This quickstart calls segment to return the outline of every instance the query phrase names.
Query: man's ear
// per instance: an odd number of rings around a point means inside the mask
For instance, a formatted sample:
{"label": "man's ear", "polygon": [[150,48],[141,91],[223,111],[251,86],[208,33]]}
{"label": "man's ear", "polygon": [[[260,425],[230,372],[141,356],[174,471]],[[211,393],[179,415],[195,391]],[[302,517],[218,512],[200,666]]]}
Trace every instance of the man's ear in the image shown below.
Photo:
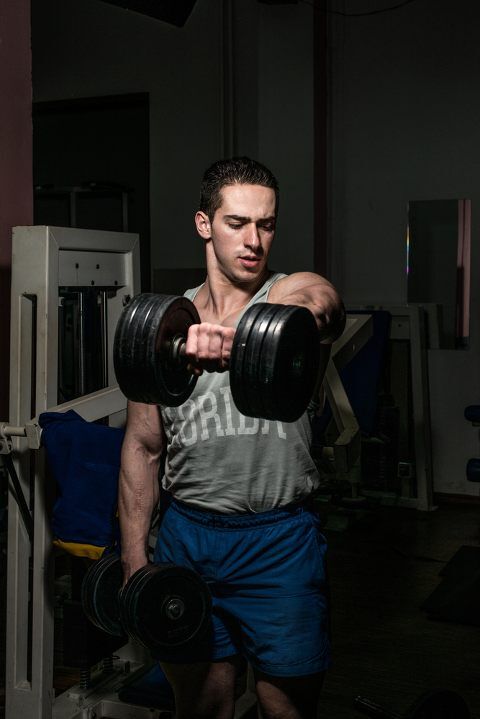
{"label": "man's ear", "polygon": [[201,211],[197,211],[195,215],[195,222],[198,234],[204,239],[207,240],[211,238],[211,226],[209,218],[207,214]]}

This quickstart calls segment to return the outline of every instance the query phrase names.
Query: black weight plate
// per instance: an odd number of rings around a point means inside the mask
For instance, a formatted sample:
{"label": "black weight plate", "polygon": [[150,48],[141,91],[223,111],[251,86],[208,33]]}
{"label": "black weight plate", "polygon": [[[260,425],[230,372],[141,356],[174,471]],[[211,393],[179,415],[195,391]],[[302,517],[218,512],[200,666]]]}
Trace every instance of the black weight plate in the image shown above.
{"label": "black weight plate", "polygon": [[[232,393],[235,402],[240,412],[247,414],[243,409],[248,409],[246,399],[242,393],[245,358],[251,329],[254,324],[257,314],[262,311],[263,304],[255,304],[244,313],[236,329],[229,364],[229,374]],[[238,406],[235,398],[238,397]]]}
{"label": "black weight plate", "polygon": [[210,623],[211,599],[207,586],[195,572],[186,568],[163,564],[146,566],[134,574],[122,592],[120,599],[122,621],[129,636],[151,650],[183,647],[200,639]]}
{"label": "black weight plate", "polygon": [[469,719],[470,713],[467,705],[463,697],[454,691],[440,689],[438,690],[433,690],[425,694],[416,701],[407,713],[406,719]]}
{"label": "black weight plate", "polygon": [[118,556],[112,554],[99,560],[89,568],[84,577],[81,589],[81,599],[84,612],[87,617],[94,625],[112,635],[117,636],[124,636],[124,631],[121,624],[118,603],[118,593],[122,584],[123,574],[120,560]]}
{"label": "black weight plate", "polygon": [[274,417],[271,411],[271,400],[269,403],[269,397],[271,390],[271,381],[262,362],[265,344],[269,342],[271,323],[275,321],[277,305],[265,303],[256,317],[251,329],[244,367],[244,389],[252,415],[268,419],[281,419],[278,417]]}
{"label": "black weight plate", "polygon": [[[290,422],[297,420],[306,409],[313,393],[318,373],[320,353],[320,339],[316,323],[311,312],[303,307],[260,303],[249,308],[238,325],[241,330],[239,345],[241,351],[234,358],[234,374],[231,378],[232,396],[238,408],[243,414],[275,420]],[[245,319],[245,327],[240,326]]]}
{"label": "black weight plate", "polygon": [[166,303],[164,296],[147,293],[136,295],[123,310],[117,325],[114,341],[113,357],[116,379],[122,391],[130,400],[151,403],[151,393],[155,391],[155,371],[156,359],[154,355],[154,342],[158,325]]}
{"label": "black weight plate", "polygon": [[263,409],[260,403],[262,398],[257,395],[255,387],[257,371],[258,345],[262,343],[258,331],[257,317],[264,315],[272,305],[265,303],[255,303],[243,315],[236,329],[229,365],[230,384],[233,399],[238,410],[246,416],[259,417],[263,416]]}
{"label": "black weight plate", "polygon": [[83,579],[81,589],[81,601],[84,612],[93,624],[98,626],[96,614],[95,603],[96,589],[97,575],[102,573],[107,557],[99,560],[90,566]]}
{"label": "black weight plate", "polygon": [[294,422],[304,413],[312,396],[315,387],[319,369],[320,353],[320,337],[314,317],[308,309],[302,307],[278,305],[278,312],[274,320],[270,322],[259,359],[259,368],[264,395],[264,405],[268,407],[268,412],[273,418],[287,422]]}
{"label": "black weight plate", "polygon": [[[197,575],[189,570],[168,565],[152,566],[143,568],[131,578],[131,582],[125,589],[125,596],[121,597],[122,615],[129,636],[152,650],[164,647],[177,647],[184,646],[202,635],[209,621],[210,611],[210,595],[205,585]],[[180,616],[168,616],[168,610],[179,606],[182,602],[182,612]]]}
{"label": "black weight plate", "polygon": [[163,404],[169,406],[179,406],[191,395],[197,379],[187,368],[186,362],[177,357],[174,361],[171,355],[171,341],[178,336],[186,338],[189,326],[201,322],[198,313],[192,302],[184,297],[144,293],[134,297],[124,310],[119,320],[115,334],[113,355],[116,378],[121,390],[130,400],[150,404]]}

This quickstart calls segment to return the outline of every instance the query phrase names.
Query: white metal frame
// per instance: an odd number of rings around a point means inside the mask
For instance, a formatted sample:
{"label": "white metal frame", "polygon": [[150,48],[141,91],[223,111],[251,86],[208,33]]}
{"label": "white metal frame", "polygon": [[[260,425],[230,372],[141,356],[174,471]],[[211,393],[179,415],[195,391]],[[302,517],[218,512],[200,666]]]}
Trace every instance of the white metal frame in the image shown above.
{"label": "white metal frame", "polygon": [[358,472],[354,476],[350,471],[359,459],[361,451],[361,438],[359,426],[340,376],[341,371],[366,343],[372,335],[373,327],[371,315],[347,315],[346,327],[340,338],[332,346],[331,358],[326,369],[323,385],[327,396],[335,423],[339,434],[332,449],[337,479],[347,479],[352,485],[352,493],[355,497],[357,493],[357,486],[360,482]]}
{"label": "white metal frame", "polygon": [[[58,337],[58,288],[64,284],[118,286],[116,297],[109,301],[107,333],[110,359],[115,326],[126,296],[135,294],[140,288],[139,237],[134,234],[41,226],[14,228],[12,250],[10,409],[10,426],[22,426],[47,409],[75,409],[81,415],[91,420],[117,413],[125,408],[126,401],[117,388],[111,387],[88,397],[57,407]],[[8,513],[7,614],[6,649],[6,718],[51,719],[55,700],[53,688],[53,564],[52,545],[48,521],[52,488],[46,480],[43,451],[30,452],[25,441],[18,437],[13,440],[17,470],[23,491],[33,509],[34,539],[32,547],[16,504],[10,495]],[[113,364],[109,361],[109,377],[114,377]]]}

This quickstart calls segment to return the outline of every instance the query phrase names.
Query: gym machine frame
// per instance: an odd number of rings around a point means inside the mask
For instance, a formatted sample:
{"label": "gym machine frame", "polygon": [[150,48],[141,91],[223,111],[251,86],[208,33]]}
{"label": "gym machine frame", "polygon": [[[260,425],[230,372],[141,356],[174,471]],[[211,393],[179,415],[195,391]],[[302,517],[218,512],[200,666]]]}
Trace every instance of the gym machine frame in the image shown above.
{"label": "gym machine frame", "polygon": [[[402,478],[400,494],[383,497],[386,503],[394,503],[402,507],[416,509],[420,511],[435,511],[433,484],[433,469],[428,361],[428,348],[438,346],[438,330],[435,322],[430,320],[435,317],[435,306],[431,305],[410,304],[408,305],[371,305],[350,307],[351,310],[361,310],[365,312],[380,310],[387,310],[391,316],[390,339],[408,341],[408,349],[412,391],[412,423],[414,475]],[[377,496],[383,493],[372,490],[362,490],[365,495],[371,494]],[[414,477],[417,485],[413,486]]]}
{"label": "gym machine frame", "polygon": [[[33,510],[34,540],[31,544],[18,507],[10,492],[8,511],[6,670],[6,719],[23,716],[33,719],[45,719],[57,715],[53,688],[54,632],[53,586],[54,574],[53,548],[49,525],[52,488],[46,480],[44,452],[31,452],[28,445],[35,446],[35,417],[45,411],[74,409],[89,421],[109,416],[113,424],[126,406],[126,400],[115,385],[58,407],[58,322],[59,286],[118,286],[118,292],[108,302],[106,325],[108,376],[113,377],[112,350],[114,331],[125,297],[139,292],[140,282],[138,235],[42,226],[13,228],[12,256],[10,402],[10,420],[6,431],[3,425],[3,450],[7,452],[6,435],[14,451],[14,461],[23,492]],[[10,432],[23,428],[28,442]]]}

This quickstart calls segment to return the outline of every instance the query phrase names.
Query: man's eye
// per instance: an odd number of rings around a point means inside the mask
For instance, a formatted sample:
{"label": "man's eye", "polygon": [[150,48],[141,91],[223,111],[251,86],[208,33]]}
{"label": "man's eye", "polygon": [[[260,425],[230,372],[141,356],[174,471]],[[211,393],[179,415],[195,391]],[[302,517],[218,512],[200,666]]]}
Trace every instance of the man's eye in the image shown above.
{"label": "man's eye", "polygon": [[244,226],[243,225],[238,223],[229,223],[229,227],[233,229],[239,229]]}
{"label": "man's eye", "polygon": [[272,223],[266,223],[259,226],[260,228],[261,229],[265,231],[270,232],[274,231],[275,227],[275,225],[272,221]]}

